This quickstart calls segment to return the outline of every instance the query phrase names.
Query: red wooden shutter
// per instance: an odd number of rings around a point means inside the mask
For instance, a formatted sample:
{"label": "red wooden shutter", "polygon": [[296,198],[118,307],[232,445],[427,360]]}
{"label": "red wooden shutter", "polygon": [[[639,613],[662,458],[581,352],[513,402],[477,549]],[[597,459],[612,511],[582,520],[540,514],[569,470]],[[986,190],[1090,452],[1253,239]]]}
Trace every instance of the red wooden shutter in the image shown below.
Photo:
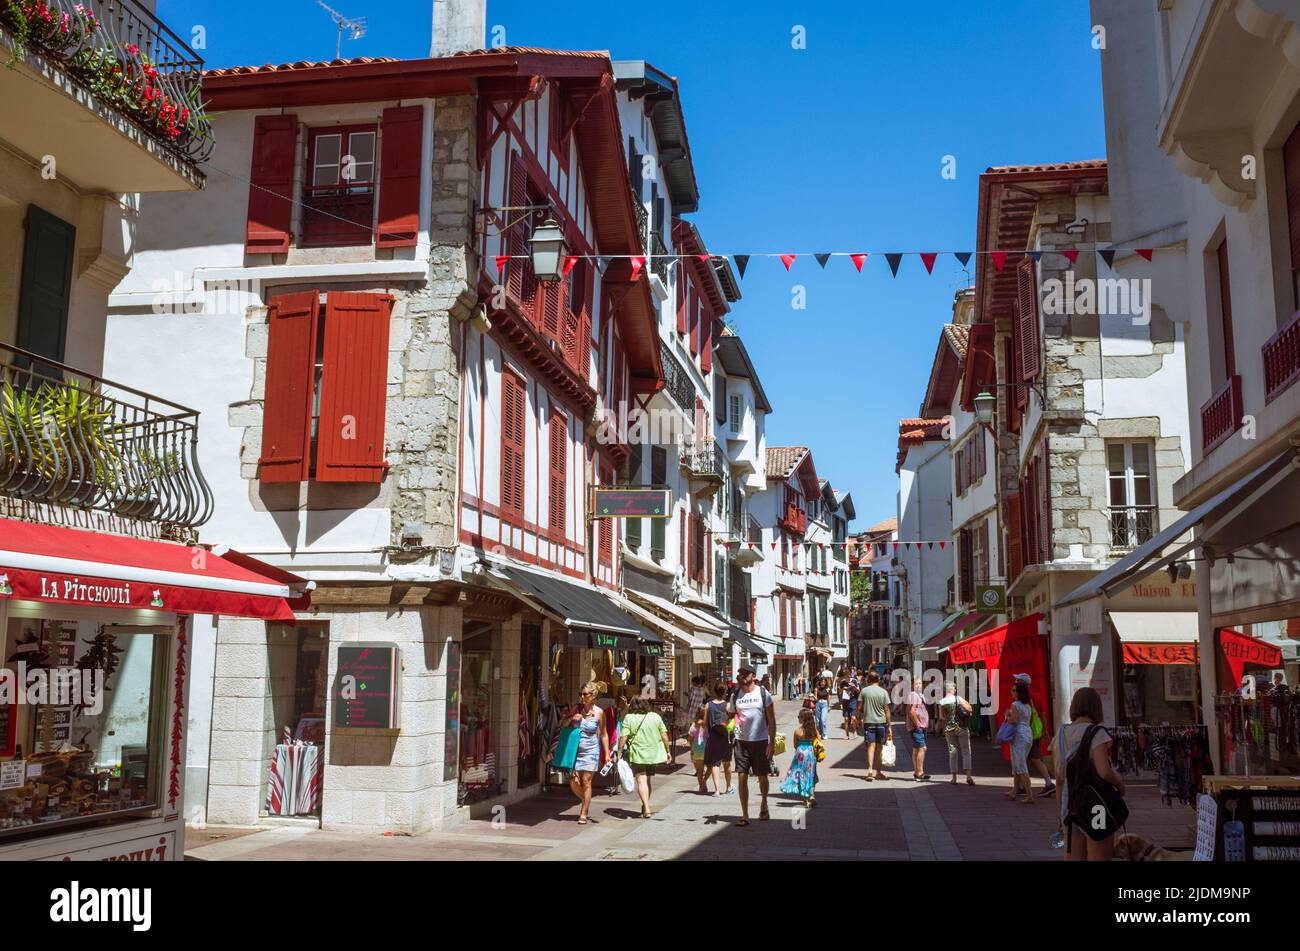
{"label": "red wooden shutter", "polygon": [[687,290],[689,279],[684,268],[679,268],[677,284],[677,330],[679,334],[685,334],[687,329],[687,303],[688,299]]}
{"label": "red wooden shutter", "polygon": [[293,181],[296,162],[297,119],[295,115],[263,115],[255,119],[245,243],[246,253],[283,253],[289,250],[293,202]]}
{"label": "red wooden shutter", "polygon": [[[1003,355],[1007,380],[1014,380],[1018,369],[1015,341],[1019,333],[1018,329],[1019,325],[1018,321],[1013,321],[1013,335],[1004,340]],[[1007,428],[1010,432],[1019,433],[1021,426],[1020,404],[1016,396],[1008,392],[1006,396],[1007,414]]]}
{"label": "red wooden shutter", "polygon": [[565,303],[565,287],[568,281],[561,280],[543,283],[540,287],[542,324],[541,328],[547,336],[558,343],[562,338],[562,324],[566,308]]}
{"label": "red wooden shutter", "polygon": [[503,514],[522,520],[524,509],[526,393],[524,380],[508,369],[502,372],[501,427],[502,454],[501,461],[501,490],[500,507]]}
{"label": "red wooden shutter", "polygon": [[688,290],[688,328],[689,346],[692,354],[698,353],[698,329],[700,313],[700,298],[693,285]]}
{"label": "red wooden shutter", "polygon": [[383,112],[378,218],[376,228],[376,247],[383,248],[416,246],[419,228],[420,174],[423,162],[423,109],[419,106],[386,108]]}
{"label": "red wooden shutter", "polygon": [[566,291],[567,302],[563,313],[564,323],[562,346],[565,362],[576,372],[580,372],[580,341],[582,330],[582,317],[587,307],[587,282],[586,261],[578,261],[574,266],[567,281],[570,290]]}
{"label": "red wooden shutter", "polygon": [[1038,301],[1035,264],[1032,258],[1026,257],[1019,265],[1017,273],[1017,314],[1020,325],[1021,363],[1021,379],[1027,381],[1035,379],[1040,371],[1040,353],[1041,345],[1038,322]]}
{"label": "red wooden shutter", "polygon": [[275,297],[269,302],[269,327],[263,419],[262,450],[259,462],[259,479],[264,483],[294,483],[308,479],[310,427],[313,394],[319,295],[317,290]]}
{"label": "red wooden shutter", "polygon": [[[505,213],[507,222],[515,222],[507,236],[505,253],[510,256],[507,266],[507,290],[517,301],[525,317],[531,322],[536,322],[536,296],[537,284],[529,256],[528,231],[529,215],[518,211]],[[522,157],[512,153],[509,186],[509,206],[517,208],[529,205],[528,173]]]}
{"label": "red wooden shutter", "polygon": [[549,428],[549,459],[550,463],[549,494],[549,523],[552,531],[562,538],[565,534],[565,521],[566,509],[568,429],[565,417],[558,413],[552,416]]}
{"label": "red wooden shutter", "polygon": [[702,333],[701,354],[701,367],[704,373],[711,373],[712,363],[712,341],[714,318],[711,314],[706,314],[704,326]]}
{"label": "red wooden shutter", "polygon": [[780,634],[783,639],[787,637],[787,626],[786,597],[783,592],[778,595],[778,603],[780,630]]}
{"label": "red wooden shutter", "polygon": [[387,468],[384,441],[392,296],[372,293],[330,292],[327,297],[324,333],[324,365],[317,442],[316,480],[324,482],[380,483]]}
{"label": "red wooden shutter", "polygon": [[1015,580],[1023,568],[1022,541],[1020,519],[1021,498],[1018,493],[1011,493],[1007,498],[1006,512],[1007,546],[1008,564],[1006,574],[1008,584]]}

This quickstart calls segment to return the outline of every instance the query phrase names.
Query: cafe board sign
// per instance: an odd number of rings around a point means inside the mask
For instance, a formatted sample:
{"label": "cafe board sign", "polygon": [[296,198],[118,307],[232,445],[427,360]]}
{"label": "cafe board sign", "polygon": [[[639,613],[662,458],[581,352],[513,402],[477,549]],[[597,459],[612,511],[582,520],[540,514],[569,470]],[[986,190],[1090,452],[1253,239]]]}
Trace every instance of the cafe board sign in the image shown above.
{"label": "cafe board sign", "polygon": [[668,518],[671,514],[668,490],[639,488],[598,489],[593,490],[593,501],[592,510],[594,518]]}
{"label": "cafe board sign", "polygon": [[337,668],[332,689],[333,725],[334,729],[374,729],[389,730],[399,728],[398,707],[398,692],[400,669],[400,655],[398,645],[391,643],[363,642],[337,647]]}

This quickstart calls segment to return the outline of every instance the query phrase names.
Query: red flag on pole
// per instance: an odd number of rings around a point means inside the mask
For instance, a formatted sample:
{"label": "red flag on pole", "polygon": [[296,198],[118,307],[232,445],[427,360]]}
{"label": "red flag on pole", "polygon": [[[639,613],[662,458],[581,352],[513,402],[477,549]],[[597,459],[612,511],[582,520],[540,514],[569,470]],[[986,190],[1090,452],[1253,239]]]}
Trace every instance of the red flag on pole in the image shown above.
{"label": "red flag on pole", "polygon": [[631,259],[632,278],[635,279],[638,275],[646,262],[646,258],[643,256],[632,256]]}
{"label": "red flag on pole", "polygon": [[1072,264],[1076,263],[1079,255],[1078,249],[1062,249],[1061,252],[1067,259]]}

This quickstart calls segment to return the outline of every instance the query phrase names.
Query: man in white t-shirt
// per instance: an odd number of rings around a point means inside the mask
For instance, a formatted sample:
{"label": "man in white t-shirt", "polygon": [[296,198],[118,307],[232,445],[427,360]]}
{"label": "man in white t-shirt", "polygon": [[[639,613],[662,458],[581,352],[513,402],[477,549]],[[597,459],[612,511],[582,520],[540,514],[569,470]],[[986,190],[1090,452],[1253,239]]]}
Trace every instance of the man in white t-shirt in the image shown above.
{"label": "man in white t-shirt", "polygon": [[769,820],[768,799],[769,778],[776,727],[774,702],[770,693],[756,682],[754,670],[742,667],[737,674],[738,688],[731,698],[730,711],[735,717],[735,744],[734,759],[742,817],[739,826],[749,825],[747,780],[750,772],[757,776],[761,797],[759,820]]}

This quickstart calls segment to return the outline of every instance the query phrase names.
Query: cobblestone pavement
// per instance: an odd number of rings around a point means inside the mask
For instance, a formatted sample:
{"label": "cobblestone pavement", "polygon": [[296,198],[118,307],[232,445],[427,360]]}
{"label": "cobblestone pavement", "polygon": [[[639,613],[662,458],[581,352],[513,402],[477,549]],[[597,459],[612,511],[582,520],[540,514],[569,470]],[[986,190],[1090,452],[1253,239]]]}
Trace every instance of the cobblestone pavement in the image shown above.
{"label": "cobblestone pavement", "polygon": [[[507,807],[502,815],[467,821],[424,836],[382,836],[322,831],[305,824],[253,829],[217,827],[187,832],[187,857],[204,860],[416,860],[735,859],[747,857],[882,860],[1061,860],[1048,841],[1057,824],[1055,802],[1047,799],[1028,805],[1006,801],[1011,772],[1000,751],[983,740],[973,740],[976,787],[948,784],[946,745],[941,736],[930,736],[926,768],[935,780],[922,784],[911,780],[910,741],[897,723],[898,765],[887,782],[866,783],[866,754],[860,739],[844,740],[838,712],[831,711],[827,761],[820,765],[816,808],[806,811],[798,800],[778,793],[779,780],[772,779],[771,820],[738,827],[738,797],[698,794],[688,752],[680,742],[672,771],[655,779],[651,820],[641,820],[635,795],[600,795],[593,801],[590,825],[577,825],[578,805],[566,789],[557,789]],[[1129,829],[1167,847],[1188,848],[1194,844],[1194,815],[1187,805],[1163,805],[1152,777],[1128,780]],[[798,704],[778,700],[780,731],[792,736]],[[759,814],[756,781],[751,779],[751,819]],[[782,769],[789,763],[789,754],[778,758]]]}

